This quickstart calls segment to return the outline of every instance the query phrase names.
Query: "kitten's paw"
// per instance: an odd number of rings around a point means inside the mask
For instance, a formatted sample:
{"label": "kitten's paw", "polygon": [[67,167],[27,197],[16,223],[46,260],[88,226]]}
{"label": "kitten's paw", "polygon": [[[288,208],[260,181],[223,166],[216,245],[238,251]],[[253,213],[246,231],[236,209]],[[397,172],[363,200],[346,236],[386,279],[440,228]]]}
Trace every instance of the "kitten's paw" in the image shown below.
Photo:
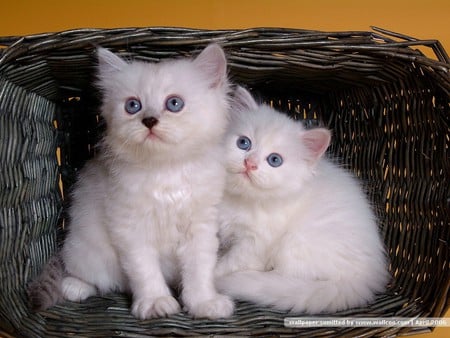
{"label": "kitten's paw", "polygon": [[134,301],[132,307],[131,311],[133,315],[137,318],[142,320],[146,319],[162,317],[166,317],[170,315],[175,314],[181,311],[180,305],[174,297],[170,296],[163,296],[156,298],[144,298]]}
{"label": "kitten's paw", "polygon": [[179,304],[175,298],[171,296],[167,296],[165,297],[161,297],[156,299],[153,306],[153,310],[157,317],[163,317],[168,316],[172,314],[175,314],[181,311],[181,308]]}
{"label": "kitten's paw", "polygon": [[97,289],[92,285],[81,280],[75,277],[65,277],[62,281],[62,291],[63,297],[67,300],[77,302],[83,301],[89,297],[94,295],[97,293]]}
{"label": "kitten's paw", "polygon": [[233,314],[234,310],[234,304],[232,300],[227,296],[218,294],[215,298],[196,304],[188,308],[189,314],[196,318],[205,318],[212,319],[225,318],[229,317]]}

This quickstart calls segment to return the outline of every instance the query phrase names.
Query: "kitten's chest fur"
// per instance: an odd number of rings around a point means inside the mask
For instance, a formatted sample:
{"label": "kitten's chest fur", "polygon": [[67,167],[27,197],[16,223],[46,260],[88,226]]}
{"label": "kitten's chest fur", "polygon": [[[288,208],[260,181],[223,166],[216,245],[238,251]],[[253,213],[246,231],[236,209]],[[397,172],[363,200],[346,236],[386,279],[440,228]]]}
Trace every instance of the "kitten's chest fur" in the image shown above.
{"label": "kitten's chest fur", "polygon": [[184,209],[186,204],[188,204],[193,192],[193,185],[192,178],[188,177],[189,170],[185,170],[185,168],[173,168],[168,167],[164,168],[136,168],[128,169],[128,172],[124,173],[120,179],[118,189],[123,190],[126,195],[126,199],[131,198],[136,201],[142,201],[146,207],[140,208],[144,213],[151,209],[157,210],[161,208],[172,208],[172,212]]}
{"label": "kitten's chest fur", "polygon": [[181,241],[188,231],[195,219],[199,206],[214,207],[219,201],[221,196],[220,189],[205,189],[205,182],[213,182],[220,187],[222,177],[219,166],[214,163],[206,166],[193,162],[176,165],[163,166],[159,165],[137,166],[124,165],[120,167],[111,167],[112,173],[108,181],[108,189],[110,200],[113,206],[110,215],[116,224],[126,224],[127,229],[121,229],[117,231],[132,231],[139,234],[153,244],[160,246],[165,245],[170,246]]}

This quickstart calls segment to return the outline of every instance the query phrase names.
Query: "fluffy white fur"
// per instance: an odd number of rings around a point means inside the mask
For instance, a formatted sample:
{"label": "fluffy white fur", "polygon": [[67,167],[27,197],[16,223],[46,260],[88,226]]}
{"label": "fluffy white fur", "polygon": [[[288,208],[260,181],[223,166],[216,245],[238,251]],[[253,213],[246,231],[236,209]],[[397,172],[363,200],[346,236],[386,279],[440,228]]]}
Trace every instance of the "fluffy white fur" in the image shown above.
{"label": "fluffy white fur", "polygon": [[[330,132],[324,128],[305,130],[301,124],[265,105],[259,106],[245,89],[237,88],[231,125],[226,140],[226,167],[228,172],[225,196],[220,208],[220,237],[224,251],[216,270],[216,282],[220,291],[236,298],[274,307],[281,310],[310,313],[331,312],[364,305],[374,299],[376,293],[383,291],[389,277],[384,246],[380,237],[374,215],[358,182],[352,175],[323,157],[330,141]],[[283,162],[279,167],[271,167],[266,159],[272,152],[282,156]],[[247,136],[252,142],[251,148],[245,151],[237,147],[237,138]]]}
{"label": "fluffy white fur", "polygon": [[[106,49],[98,49],[98,83],[103,93],[102,114],[107,122],[107,130],[100,147],[100,156],[89,162],[80,173],[78,182],[73,192],[73,204],[70,209],[70,229],[62,250],[62,257],[68,276],[61,282],[64,299],[80,301],[95,294],[116,291],[128,291],[133,295],[132,314],[141,319],[171,315],[180,311],[180,305],[172,295],[169,286],[181,287],[182,304],[192,316],[212,318],[226,317],[232,314],[233,304],[229,298],[217,293],[214,285],[213,272],[217,257],[217,205],[221,199],[225,176],[218,149],[227,124],[228,98],[229,87],[226,74],[226,60],[222,49],[216,45],[209,45],[194,59],[181,59],[152,63],[135,61],[128,63]],[[178,96],[184,101],[183,110],[173,113],[166,108],[167,97]],[[133,115],[124,110],[128,98],[136,98],[142,103],[142,109]],[[144,125],[144,118],[158,119],[157,124],[152,127]]]}

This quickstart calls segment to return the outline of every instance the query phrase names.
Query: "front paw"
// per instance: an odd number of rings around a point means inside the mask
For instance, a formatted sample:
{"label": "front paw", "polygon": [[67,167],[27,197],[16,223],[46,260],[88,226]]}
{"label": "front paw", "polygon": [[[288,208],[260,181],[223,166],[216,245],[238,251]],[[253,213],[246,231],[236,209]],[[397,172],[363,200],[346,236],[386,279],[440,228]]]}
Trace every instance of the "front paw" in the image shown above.
{"label": "front paw", "polygon": [[205,318],[212,319],[225,318],[229,317],[233,314],[234,310],[234,304],[232,300],[228,297],[224,295],[217,294],[214,298],[194,304],[188,307],[189,314],[196,318]]}
{"label": "front paw", "polygon": [[151,298],[143,298],[135,300],[133,303],[131,311],[133,315],[137,318],[142,320],[146,319],[162,317],[166,317],[177,313],[181,311],[180,305],[174,297],[170,296],[161,296],[163,297]]}

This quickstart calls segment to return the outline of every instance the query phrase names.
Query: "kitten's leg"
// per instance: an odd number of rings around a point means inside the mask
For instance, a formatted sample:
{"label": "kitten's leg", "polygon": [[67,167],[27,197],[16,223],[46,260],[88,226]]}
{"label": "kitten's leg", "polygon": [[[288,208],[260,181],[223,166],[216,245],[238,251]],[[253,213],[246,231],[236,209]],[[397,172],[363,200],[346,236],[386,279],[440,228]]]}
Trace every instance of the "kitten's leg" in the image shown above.
{"label": "kitten's leg", "polygon": [[[85,223],[72,223],[72,230],[66,238],[61,254],[64,265],[66,271],[66,275],[61,284],[62,293],[64,298],[73,301],[81,301],[98,293],[103,294],[113,291],[124,291],[128,288],[115,251],[110,242],[107,234],[102,227],[100,222],[93,221],[90,223],[85,219]],[[90,227],[83,227],[79,224],[90,224]]]}
{"label": "kitten's leg", "polygon": [[146,245],[137,245],[135,250],[128,248],[128,252],[123,252],[121,261],[124,268],[127,273],[133,297],[133,302],[131,311],[134,316],[140,319],[145,319],[159,317],[163,317],[180,312],[180,307],[178,303],[171,293],[164,279],[159,262],[159,256],[156,250],[148,244]]}
{"label": "kitten's leg", "polygon": [[204,229],[197,229],[191,232],[190,236],[179,251],[182,268],[182,281],[183,285],[182,298],[185,306],[190,314],[196,317],[200,317],[213,319],[228,317],[232,315],[234,308],[233,302],[227,296],[217,293],[214,283],[214,269],[216,262],[218,243],[216,236],[206,225]]}

